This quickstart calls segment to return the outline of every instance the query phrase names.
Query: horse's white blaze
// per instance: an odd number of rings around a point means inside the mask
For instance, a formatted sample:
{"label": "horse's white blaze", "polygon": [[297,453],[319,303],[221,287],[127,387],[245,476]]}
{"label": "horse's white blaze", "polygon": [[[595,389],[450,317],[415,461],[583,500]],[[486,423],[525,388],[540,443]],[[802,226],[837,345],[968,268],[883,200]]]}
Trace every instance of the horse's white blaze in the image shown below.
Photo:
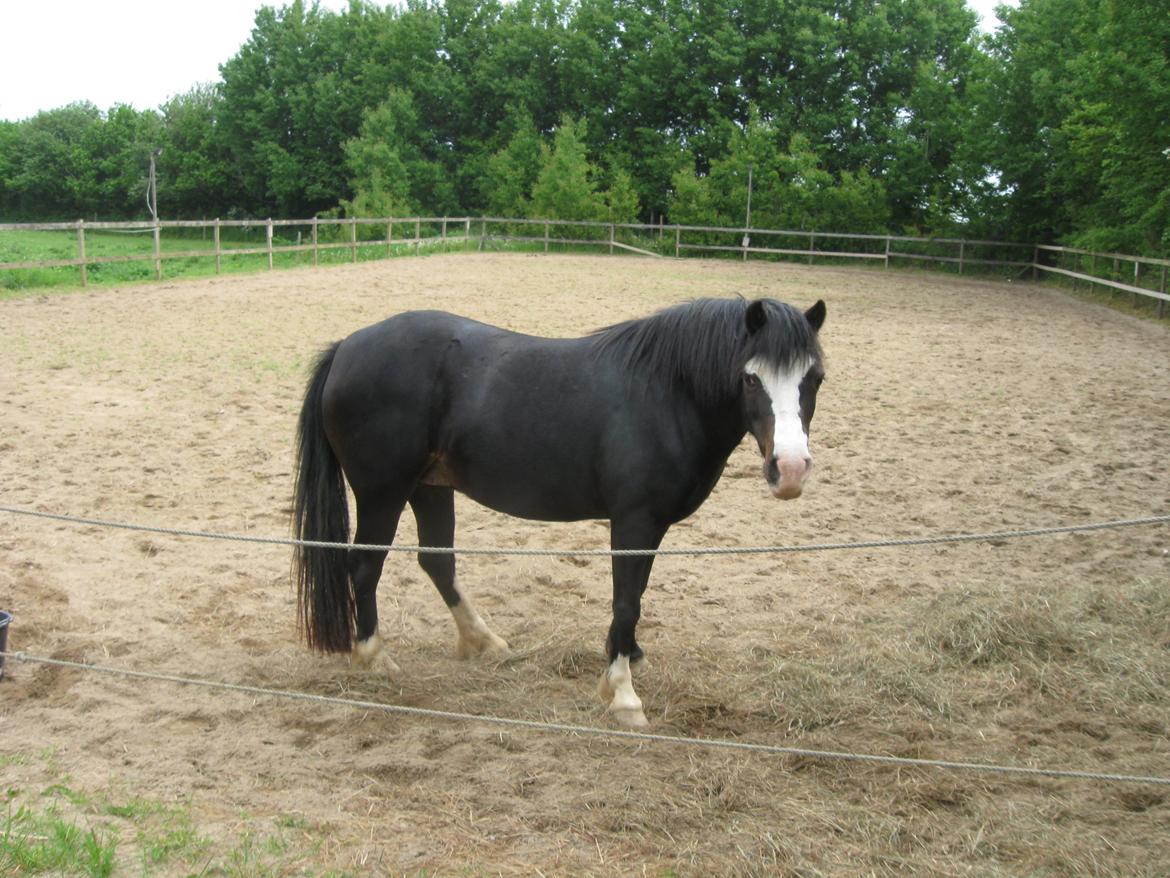
{"label": "horse's white blaze", "polygon": [[455,583],[454,587],[460,598],[459,603],[450,609],[458,631],[456,651],[459,658],[467,658],[487,652],[492,653],[507,653],[509,648],[507,643],[491,631],[468,599]]}
{"label": "horse's white blaze", "polygon": [[801,418],[800,399],[800,385],[814,362],[811,358],[805,360],[788,369],[777,369],[759,357],[754,357],[745,366],[745,372],[757,376],[770,399],[774,418],[773,455],[776,460],[795,459],[803,461],[811,459],[808,443]]}

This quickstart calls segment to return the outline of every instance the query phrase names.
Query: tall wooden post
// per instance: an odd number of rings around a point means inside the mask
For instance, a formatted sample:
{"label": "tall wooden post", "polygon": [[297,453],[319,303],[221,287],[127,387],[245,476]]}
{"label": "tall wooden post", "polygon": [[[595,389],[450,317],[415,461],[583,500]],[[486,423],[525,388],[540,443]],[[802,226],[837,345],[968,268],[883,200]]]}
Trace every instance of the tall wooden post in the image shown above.
{"label": "tall wooden post", "polygon": [[267,259],[268,269],[272,270],[274,266],[273,251],[273,223],[272,218],[268,218],[266,224],[266,239]]}
{"label": "tall wooden post", "polygon": [[[1167,266],[1163,264],[1161,271],[1160,291],[1164,296],[1167,292]],[[1158,304],[1157,315],[1160,320],[1163,317],[1166,303],[1164,299],[1159,299]]]}
{"label": "tall wooden post", "polygon": [[319,262],[319,221],[317,217],[313,217],[311,229],[312,245],[312,258],[314,267],[318,266]]}
{"label": "tall wooden post", "polygon": [[86,287],[88,281],[87,276],[86,253],[84,223],[84,219],[79,219],[77,225],[80,277],[82,288]]}
{"label": "tall wooden post", "polygon": [[154,254],[155,276],[156,280],[162,280],[161,255],[161,238],[159,222],[156,216],[153,226],[153,248]]}
{"label": "tall wooden post", "polygon": [[221,258],[222,254],[221,247],[221,234],[220,219],[217,217],[214,222],[213,231],[215,270],[216,275],[220,274],[221,270]]}

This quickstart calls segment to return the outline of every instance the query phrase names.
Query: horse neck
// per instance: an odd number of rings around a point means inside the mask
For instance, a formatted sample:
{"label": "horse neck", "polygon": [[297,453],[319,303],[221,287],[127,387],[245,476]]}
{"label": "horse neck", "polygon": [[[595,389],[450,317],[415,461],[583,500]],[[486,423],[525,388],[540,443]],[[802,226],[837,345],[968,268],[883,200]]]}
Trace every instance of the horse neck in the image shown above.
{"label": "horse neck", "polygon": [[725,461],[747,433],[747,426],[743,416],[741,399],[737,396],[728,394],[717,399],[703,398],[696,395],[689,390],[681,390],[699,416],[699,420],[703,427],[703,434],[711,455]]}

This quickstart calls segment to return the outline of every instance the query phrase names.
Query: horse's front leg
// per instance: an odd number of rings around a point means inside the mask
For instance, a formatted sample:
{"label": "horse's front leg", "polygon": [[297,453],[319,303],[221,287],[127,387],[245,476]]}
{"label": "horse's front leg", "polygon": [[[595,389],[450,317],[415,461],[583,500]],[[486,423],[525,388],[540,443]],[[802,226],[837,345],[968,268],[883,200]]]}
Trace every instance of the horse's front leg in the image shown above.
{"label": "horse's front leg", "polygon": [[[616,722],[629,727],[644,727],[648,724],[641,701],[634,690],[630,665],[631,659],[640,658],[642,653],[635,640],[636,626],[640,616],[640,603],[653,565],[654,555],[613,556],[613,617],[607,640],[608,667],[603,673],[598,687],[599,695]],[[611,528],[611,546],[615,549],[657,549],[665,533],[665,528],[615,520]]]}

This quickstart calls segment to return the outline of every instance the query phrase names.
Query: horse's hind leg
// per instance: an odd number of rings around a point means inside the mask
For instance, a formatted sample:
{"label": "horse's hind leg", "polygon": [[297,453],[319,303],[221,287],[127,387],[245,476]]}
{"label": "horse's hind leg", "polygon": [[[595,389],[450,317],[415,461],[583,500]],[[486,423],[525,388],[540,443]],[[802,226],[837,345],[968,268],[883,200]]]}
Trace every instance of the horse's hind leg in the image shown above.
{"label": "horse's hind leg", "polygon": [[[456,650],[459,658],[467,658],[481,654],[504,655],[508,653],[508,644],[491,631],[459,588],[456,581],[454,555],[450,553],[419,553],[418,562],[431,579],[450,611],[456,624],[458,635]],[[410,503],[416,519],[420,546],[449,548],[453,546],[455,523],[453,488],[419,484],[410,498]]]}
{"label": "horse's hind leg", "polygon": [[[356,620],[356,640],[351,661],[356,667],[371,667],[384,648],[379,634],[376,593],[387,551],[350,550],[348,558],[349,572],[354,591]],[[357,498],[357,524],[354,543],[372,545],[390,545],[393,541],[404,503],[385,496]],[[382,659],[390,673],[398,672],[398,666],[387,656]]]}

